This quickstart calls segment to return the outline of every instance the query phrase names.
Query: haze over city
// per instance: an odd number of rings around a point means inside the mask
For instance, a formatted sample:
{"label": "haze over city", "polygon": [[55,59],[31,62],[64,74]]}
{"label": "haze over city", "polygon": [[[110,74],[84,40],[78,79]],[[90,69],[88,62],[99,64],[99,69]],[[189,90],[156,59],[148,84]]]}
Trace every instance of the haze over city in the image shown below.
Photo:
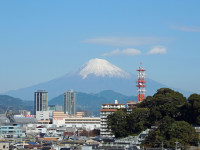
{"label": "haze over city", "polygon": [[200,93],[199,80],[200,72],[199,68],[200,48],[200,23],[199,16],[200,12],[199,8],[200,2],[196,0],[188,1],[160,1],[156,0],[150,1],[127,1],[125,2],[112,0],[108,1],[57,1],[45,0],[43,1],[0,1],[0,53],[0,93],[30,86],[57,78],[75,70],[91,59],[96,58],[104,59],[121,68],[128,72],[136,74],[141,61],[147,72],[147,77],[173,88]]}

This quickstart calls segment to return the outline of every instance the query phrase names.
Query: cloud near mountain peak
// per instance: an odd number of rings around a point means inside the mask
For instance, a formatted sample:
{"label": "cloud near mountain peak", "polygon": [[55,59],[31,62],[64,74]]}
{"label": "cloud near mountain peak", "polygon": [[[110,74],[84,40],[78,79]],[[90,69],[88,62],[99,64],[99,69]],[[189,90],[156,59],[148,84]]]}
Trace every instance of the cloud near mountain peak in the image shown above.
{"label": "cloud near mountain peak", "polygon": [[164,37],[96,37],[98,38],[93,38],[87,39],[83,41],[85,43],[96,44],[100,45],[113,46],[125,47],[129,46],[133,46],[148,45],[164,43],[171,41],[172,39]]}
{"label": "cloud near mountain peak", "polygon": [[130,48],[128,48],[126,49],[121,50],[117,49],[116,50],[106,53],[105,53],[101,56],[108,56],[123,55],[131,55],[132,56],[141,54],[141,51],[136,49]]}
{"label": "cloud near mountain peak", "polygon": [[166,47],[162,46],[157,46],[153,47],[149,52],[147,52],[148,55],[157,54],[166,54],[167,52],[167,51]]}

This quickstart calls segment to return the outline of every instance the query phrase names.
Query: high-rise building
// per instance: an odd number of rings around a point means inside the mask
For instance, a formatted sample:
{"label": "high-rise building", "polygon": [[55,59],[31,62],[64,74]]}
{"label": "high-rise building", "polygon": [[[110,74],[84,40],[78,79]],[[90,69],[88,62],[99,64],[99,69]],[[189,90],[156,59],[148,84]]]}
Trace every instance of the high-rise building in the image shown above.
{"label": "high-rise building", "polygon": [[77,93],[73,92],[73,90],[68,90],[68,91],[64,93],[64,113],[70,115],[75,115],[76,113],[76,94]]}
{"label": "high-rise building", "polygon": [[38,90],[38,91],[34,93],[34,101],[35,99],[34,104],[34,112],[36,116],[36,112],[39,111],[48,111],[48,92],[45,92],[45,90]]}
{"label": "high-rise building", "polygon": [[115,103],[107,104],[103,104],[101,105],[100,114],[101,121],[100,134],[101,136],[114,137],[114,136],[111,131],[112,130],[107,129],[107,116],[117,111],[117,110],[125,108],[125,104],[119,104],[117,100],[115,100]]}

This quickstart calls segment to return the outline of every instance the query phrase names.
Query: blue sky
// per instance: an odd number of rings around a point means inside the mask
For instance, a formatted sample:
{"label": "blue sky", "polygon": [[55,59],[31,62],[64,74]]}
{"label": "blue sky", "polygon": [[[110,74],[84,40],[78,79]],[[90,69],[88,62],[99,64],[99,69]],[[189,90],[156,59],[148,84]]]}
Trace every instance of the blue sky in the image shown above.
{"label": "blue sky", "polygon": [[200,21],[199,17],[200,11],[199,7],[200,5],[200,0],[183,1],[176,1],[172,0],[164,1],[157,0],[145,1],[134,1],[106,0],[96,1],[92,0],[66,1],[62,0],[58,1],[45,0],[41,1],[33,0],[27,1],[23,0],[19,1],[5,1],[0,1],[0,93],[10,90],[26,87],[56,78],[77,69],[84,63],[93,58],[102,58],[127,71],[136,74],[136,70],[142,60],[145,69],[147,69],[147,77],[172,87],[195,92],[200,93],[200,59]]}

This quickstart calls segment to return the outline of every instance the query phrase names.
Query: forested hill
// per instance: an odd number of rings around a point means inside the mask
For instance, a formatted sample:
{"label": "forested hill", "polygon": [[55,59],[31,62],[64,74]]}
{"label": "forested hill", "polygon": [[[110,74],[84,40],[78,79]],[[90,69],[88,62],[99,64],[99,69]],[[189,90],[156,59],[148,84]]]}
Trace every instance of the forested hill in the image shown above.
{"label": "forested hill", "polygon": [[[101,104],[106,103],[114,103],[114,100],[118,100],[119,103],[124,103],[125,105],[127,101],[136,101],[137,99],[137,97],[135,96],[126,96],[117,92],[110,90],[105,90],[95,94],[90,94],[81,92],[77,92],[76,99],[77,110],[89,110],[91,115],[99,116],[99,109],[101,108]],[[49,101],[49,104],[54,105],[59,105],[63,106],[63,103],[64,95],[62,94],[58,96]]]}
{"label": "forested hill", "polygon": [[152,126],[157,127],[151,131],[146,138],[142,143],[144,147],[158,148],[162,147],[162,142],[164,147],[174,147],[174,143],[177,141],[179,142],[179,146],[183,147],[183,149],[188,149],[190,145],[197,146],[200,141],[196,132],[193,126],[200,126],[200,95],[196,94],[191,94],[188,99],[178,92],[171,89],[166,88],[162,88],[157,90],[157,92],[153,96],[149,96],[144,100],[140,103],[138,103],[136,108],[133,109],[131,113],[126,111],[126,109],[117,111],[115,113],[111,114],[107,117],[108,128],[111,129],[116,138],[126,137],[132,135],[137,135],[143,131],[147,129],[151,129]]}
{"label": "forested hill", "polygon": [[5,113],[6,110],[9,109],[7,110],[12,110],[13,112],[17,112],[17,111],[22,109],[23,110],[33,111],[33,104],[32,106],[22,100],[18,98],[16,98],[6,95],[0,95],[0,113]]}

